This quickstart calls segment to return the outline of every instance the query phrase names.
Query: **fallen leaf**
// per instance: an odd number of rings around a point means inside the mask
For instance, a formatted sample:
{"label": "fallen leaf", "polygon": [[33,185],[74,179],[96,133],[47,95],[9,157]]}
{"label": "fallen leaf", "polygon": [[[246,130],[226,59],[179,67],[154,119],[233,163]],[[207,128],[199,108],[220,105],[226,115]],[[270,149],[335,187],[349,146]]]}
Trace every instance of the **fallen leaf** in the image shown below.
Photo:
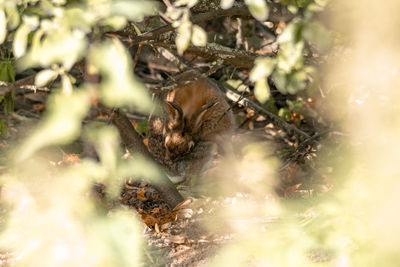
{"label": "fallen leaf", "polygon": [[79,155],[75,154],[65,154],[64,153],[62,162],[66,164],[73,164],[78,163],[80,162],[80,158]]}
{"label": "fallen leaf", "polygon": [[44,108],[46,108],[44,104],[40,103],[41,104],[34,104],[33,107],[34,111],[42,111],[46,109]]}
{"label": "fallen leaf", "polygon": [[137,194],[136,198],[142,201],[146,201],[147,199],[145,196],[146,191],[143,187]]}
{"label": "fallen leaf", "polygon": [[295,184],[297,185],[290,186],[285,189],[284,193],[284,197],[290,197],[293,193],[297,191],[298,189],[302,184]]}

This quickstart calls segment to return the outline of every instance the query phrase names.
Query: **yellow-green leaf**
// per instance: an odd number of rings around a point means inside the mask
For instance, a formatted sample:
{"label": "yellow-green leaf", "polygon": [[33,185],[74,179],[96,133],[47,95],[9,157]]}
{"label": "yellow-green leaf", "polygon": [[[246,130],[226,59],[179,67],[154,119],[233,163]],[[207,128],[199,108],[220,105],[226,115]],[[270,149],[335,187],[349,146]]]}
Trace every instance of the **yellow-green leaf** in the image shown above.
{"label": "yellow-green leaf", "polygon": [[112,15],[119,15],[127,18],[134,21],[139,21],[143,20],[144,16],[151,15],[155,14],[157,7],[158,2],[152,1],[141,1],[121,0],[116,0],[111,2],[110,10]]}
{"label": "yellow-green leaf", "polygon": [[6,136],[8,132],[8,125],[6,120],[2,119],[0,119],[0,135],[2,136]]}
{"label": "yellow-green leaf", "polygon": [[226,9],[231,8],[234,3],[234,0],[221,0],[220,6],[222,7],[220,8]]}
{"label": "yellow-green leaf", "polygon": [[268,57],[263,57],[261,58],[257,58],[255,61],[255,65],[251,72],[249,77],[251,81],[256,82],[260,79],[263,79],[270,75],[274,69],[276,63],[275,59]]}
{"label": "yellow-green leaf", "polygon": [[198,46],[205,46],[207,42],[207,36],[205,32],[201,27],[197,25],[193,25],[192,30],[192,41],[193,45]]}
{"label": "yellow-green leaf", "polygon": [[27,45],[28,34],[30,33],[30,28],[28,25],[24,24],[23,25],[19,27],[15,35],[15,38],[13,44],[13,52],[15,57],[17,58],[21,57],[25,54]]}
{"label": "yellow-green leaf", "polygon": [[177,30],[177,36],[175,40],[177,47],[178,54],[182,55],[185,50],[186,50],[190,43],[191,37],[191,28],[192,24],[190,21],[186,21],[179,26]]}
{"label": "yellow-green leaf", "polygon": [[68,75],[64,74],[61,79],[62,79],[62,92],[67,95],[71,94],[73,89],[72,88],[72,83],[70,77]]}
{"label": "yellow-green leaf", "polygon": [[270,89],[266,78],[262,78],[264,79],[260,79],[256,82],[254,90],[254,93],[257,99],[260,103],[265,103],[268,99],[270,95]]}
{"label": "yellow-green leaf", "polygon": [[38,66],[42,66],[46,67],[52,64],[62,64],[67,71],[85,54],[87,47],[87,39],[83,32],[78,30],[70,31],[65,31],[65,28],[64,31],[60,31],[54,34],[44,37],[39,46],[32,47],[28,53],[24,57],[19,60],[18,65],[21,69]]}
{"label": "yellow-green leaf", "polygon": [[89,69],[93,74],[93,71],[97,71],[101,74],[102,78],[100,85],[100,92],[103,102],[110,106],[133,106],[143,111],[150,111],[152,107],[151,97],[146,89],[134,76],[132,72],[132,63],[128,53],[122,43],[116,39],[101,44],[95,45],[91,48],[89,55]]}
{"label": "yellow-green leaf", "polygon": [[0,43],[1,45],[4,41],[6,37],[7,31],[7,23],[4,10],[0,9]]}
{"label": "yellow-green leaf", "polygon": [[55,94],[48,100],[46,116],[45,118],[32,133],[19,147],[17,156],[20,161],[25,160],[40,149],[52,144],[65,144],[71,141],[79,135],[81,128],[81,121],[86,114],[90,106],[91,91],[83,89],[81,90],[75,90],[71,95],[59,94]]}
{"label": "yellow-green leaf", "polygon": [[29,33],[35,29],[36,29],[39,24],[39,20],[37,16],[24,16],[23,19],[23,23],[18,29],[15,35],[15,38],[13,44],[13,48],[14,56],[17,58],[21,57],[25,54],[27,46],[28,36]]}
{"label": "yellow-green leaf", "polygon": [[174,2],[174,6],[178,7],[181,6],[186,6],[190,8],[194,6],[198,1],[199,0],[178,0]]}
{"label": "yellow-green leaf", "polygon": [[265,0],[245,0],[245,3],[248,5],[250,12],[253,16],[255,18],[260,21],[264,21],[268,18],[269,12],[269,10]]}
{"label": "yellow-green leaf", "polygon": [[43,70],[38,73],[35,77],[35,85],[40,87],[43,86],[56,79],[58,75],[58,72],[53,70],[47,69],[48,70]]}
{"label": "yellow-green leaf", "polygon": [[5,11],[7,15],[7,26],[10,31],[16,29],[20,22],[20,16],[16,7],[7,7],[6,6]]}

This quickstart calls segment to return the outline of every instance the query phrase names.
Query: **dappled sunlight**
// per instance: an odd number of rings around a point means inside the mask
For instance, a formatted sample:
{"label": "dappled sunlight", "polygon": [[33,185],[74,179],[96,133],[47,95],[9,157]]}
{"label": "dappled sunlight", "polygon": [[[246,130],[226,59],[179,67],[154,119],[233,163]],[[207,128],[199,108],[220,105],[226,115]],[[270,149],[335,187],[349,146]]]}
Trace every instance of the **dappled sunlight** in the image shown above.
{"label": "dappled sunlight", "polygon": [[[211,266],[372,266],[394,267],[400,264],[400,220],[397,205],[400,201],[400,51],[400,37],[398,33],[400,1],[324,0],[303,1],[221,0],[222,9],[198,11],[197,1],[127,1],[123,0],[81,1],[0,1],[0,102],[5,114],[0,114],[0,133],[6,137],[0,144],[0,266],[3,253],[15,253],[12,266],[194,266],[207,264]],[[183,178],[174,185],[167,176]],[[181,80],[185,70],[196,74]],[[200,98],[211,87],[210,96]],[[230,120],[224,128],[224,116]],[[184,251],[193,252],[185,259]]]}
{"label": "dappled sunlight", "polygon": [[[115,210],[107,217],[97,212],[93,198],[90,193],[93,173],[82,172],[81,168],[86,168],[86,164],[68,167],[58,170],[38,159],[32,159],[14,175],[1,176],[1,180],[8,182],[2,189],[1,196],[2,202],[8,206],[9,214],[8,226],[1,236],[0,246],[4,249],[17,252],[20,257],[16,262],[17,266],[35,265],[40,266],[90,266],[106,266],[124,262],[129,265],[133,264],[140,259],[140,244],[141,234],[137,219],[132,211]],[[119,254],[129,255],[129,257],[117,259]],[[24,177],[26,171],[30,171],[30,177]],[[109,246],[115,247],[118,251],[110,250]],[[111,230],[115,226],[119,230]]]}

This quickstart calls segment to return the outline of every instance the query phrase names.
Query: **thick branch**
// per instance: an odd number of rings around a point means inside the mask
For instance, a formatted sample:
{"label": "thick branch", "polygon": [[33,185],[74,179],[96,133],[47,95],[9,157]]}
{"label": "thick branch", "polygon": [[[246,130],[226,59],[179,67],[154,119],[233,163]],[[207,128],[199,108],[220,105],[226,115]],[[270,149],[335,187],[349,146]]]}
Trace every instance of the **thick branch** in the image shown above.
{"label": "thick branch", "polygon": [[[223,60],[225,64],[233,65],[235,67],[251,69],[254,65],[254,61],[258,55],[253,53],[248,52],[243,50],[234,49],[221,45],[214,43],[209,43],[204,47],[197,47],[191,46],[186,49],[185,52],[191,53],[204,58],[214,61],[219,59]],[[176,49],[176,45],[167,43],[159,42],[148,42],[149,45],[159,47],[163,47],[169,49]],[[271,56],[275,55],[275,53],[270,53]]]}
{"label": "thick branch", "polygon": [[[122,114],[117,110],[112,112],[110,117],[109,122],[115,126],[119,131],[122,143],[129,149],[135,152],[139,153],[156,164],[146,147],[143,143],[141,138],[132,125],[126,116]],[[165,200],[168,205],[173,208],[178,204],[183,201],[183,197],[180,195],[175,186],[169,179],[164,172],[161,172],[162,176],[160,180],[156,183],[152,184],[157,190],[160,194],[163,200]]]}
{"label": "thick branch", "polygon": [[109,122],[117,128],[120,133],[121,141],[127,148],[135,152],[137,152],[146,157],[151,157],[151,156],[143,142],[140,136],[136,131],[126,116],[122,114],[117,110],[114,110],[110,115]]}

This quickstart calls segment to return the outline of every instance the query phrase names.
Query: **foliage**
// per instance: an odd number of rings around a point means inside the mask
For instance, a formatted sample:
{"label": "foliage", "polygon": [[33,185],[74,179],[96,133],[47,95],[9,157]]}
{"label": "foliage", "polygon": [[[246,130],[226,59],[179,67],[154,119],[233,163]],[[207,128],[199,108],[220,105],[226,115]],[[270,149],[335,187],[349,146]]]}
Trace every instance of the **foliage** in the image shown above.
{"label": "foliage", "polygon": [[[9,170],[0,177],[2,203],[7,206],[7,228],[1,233],[0,248],[17,251],[23,255],[17,265],[60,266],[134,266],[141,261],[142,244],[140,227],[132,211],[118,210],[105,214],[99,211],[87,194],[93,182],[99,181],[107,184],[111,196],[117,196],[122,179],[129,176],[159,177],[159,171],[140,157],[123,161],[116,130],[102,125],[92,125],[82,128],[82,120],[87,114],[92,100],[99,99],[109,106],[134,108],[142,112],[149,112],[152,107],[151,96],[131,71],[132,63],[128,51],[118,39],[105,37],[105,32],[121,30],[129,22],[135,23],[157,12],[157,3],[152,1],[104,0],[69,1],[61,0],[0,0],[0,44],[11,45],[12,61],[2,61],[0,67],[0,81],[14,82],[14,68],[18,72],[33,68],[40,69],[35,79],[36,86],[43,86],[58,80],[49,97],[44,118],[22,143],[10,155]],[[260,145],[245,147],[238,171],[243,187],[259,199],[256,206],[241,200],[227,216],[246,214],[247,218],[275,216],[286,219],[283,223],[249,229],[237,219],[233,225],[240,237],[222,251],[212,263],[217,266],[311,266],[306,255],[315,250],[321,250],[330,255],[329,266],[396,266],[399,260],[398,249],[399,218],[392,205],[398,202],[398,131],[399,127],[398,108],[398,39],[392,37],[396,32],[396,24],[385,17],[386,13],[395,18],[399,5],[394,0],[371,8],[360,1],[349,2],[339,1],[342,13],[360,21],[378,17],[373,29],[359,24],[349,25],[346,33],[354,42],[354,55],[345,62],[336,62],[326,74],[330,83],[334,85],[340,100],[333,103],[332,114],[338,114],[344,126],[353,136],[348,139],[350,144],[356,143],[354,157],[344,153],[338,156],[353,163],[350,172],[338,172],[336,179],[346,183],[324,197],[316,198],[309,202],[285,203],[262,199],[263,193],[272,191],[276,162],[268,157],[267,149]],[[295,94],[305,89],[315,80],[316,70],[305,62],[304,54],[311,44],[322,54],[332,46],[332,35],[314,16],[328,4],[323,0],[282,0],[296,16],[278,36],[279,52],[276,57],[259,57],[249,77],[254,84],[254,95],[263,104],[270,98],[269,78],[283,94]],[[175,40],[178,54],[182,55],[190,45],[205,46],[207,39],[205,30],[191,22],[190,8],[196,4],[196,0],[179,0],[172,3],[165,14],[171,21],[177,33]],[[101,161],[86,159],[74,166],[55,167],[44,160],[43,150],[51,146],[69,143],[81,136],[95,144]],[[71,69],[79,62],[86,62],[89,74],[99,74],[102,80],[97,84],[77,84]],[[264,0],[245,0],[256,21],[264,22],[271,11]],[[293,101],[279,114],[286,117],[302,110],[302,103]],[[1,99],[6,114],[13,111],[13,94],[9,93]],[[386,42],[374,34],[381,30],[378,26],[384,27]],[[223,0],[220,5],[227,10],[235,1]],[[227,83],[246,91],[236,79]],[[0,133],[5,134],[7,128],[3,119],[0,123]],[[371,55],[371,47],[384,52]],[[373,13],[381,8],[386,12]]]}
{"label": "foliage", "polygon": [[[114,129],[95,127],[86,129],[88,139],[95,143],[100,159],[100,163],[89,160],[82,161],[79,166],[62,168],[56,171],[37,156],[45,147],[70,143],[82,134],[82,120],[87,114],[92,100],[99,98],[111,106],[130,106],[142,111],[148,111],[152,108],[150,96],[130,71],[131,61],[125,48],[118,40],[102,40],[101,33],[122,28],[130,21],[137,21],[155,12],[155,3],[150,1],[12,1],[0,1],[0,42],[12,42],[12,51],[15,58],[15,65],[18,71],[35,67],[41,68],[35,79],[36,85],[41,87],[60,77],[59,88],[55,88],[48,99],[47,110],[42,121],[15,150],[9,162],[10,172],[1,176],[2,198],[9,206],[9,218],[7,230],[2,233],[0,248],[24,253],[24,257],[17,265],[39,265],[44,266],[61,265],[132,266],[140,262],[141,238],[136,219],[131,212],[119,210],[105,216],[96,209],[90,197],[83,197],[90,189],[94,181],[107,183],[110,196],[117,196],[122,178],[134,175],[156,179],[159,172],[138,156],[133,160],[121,160],[118,135]],[[73,66],[84,58],[89,61],[89,72],[102,75],[102,81],[97,85],[82,84],[78,87],[75,79],[70,72]],[[14,81],[13,67],[10,62],[4,62],[0,69],[2,81]],[[11,111],[9,93],[4,99],[6,111]],[[2,122],[2,133],[5,128]]]}
{"label": "foliage", "polygon": [[[13,82],[15,81],[15,77],[14,70],[10,61],[4,61],[0,63],[0,80],[3,81],[9,82]],[[9,92],[5,95],[0,97],[0,104],[3,103],[3,108],[4,114],[8,115],[9,114],[14,111],[14,102],[13,100],[14,92]],[[0,133],[3,137],[4,136],[6,135],[8,131],[8,127],[6,122],[3,118],[0,121]]]}

